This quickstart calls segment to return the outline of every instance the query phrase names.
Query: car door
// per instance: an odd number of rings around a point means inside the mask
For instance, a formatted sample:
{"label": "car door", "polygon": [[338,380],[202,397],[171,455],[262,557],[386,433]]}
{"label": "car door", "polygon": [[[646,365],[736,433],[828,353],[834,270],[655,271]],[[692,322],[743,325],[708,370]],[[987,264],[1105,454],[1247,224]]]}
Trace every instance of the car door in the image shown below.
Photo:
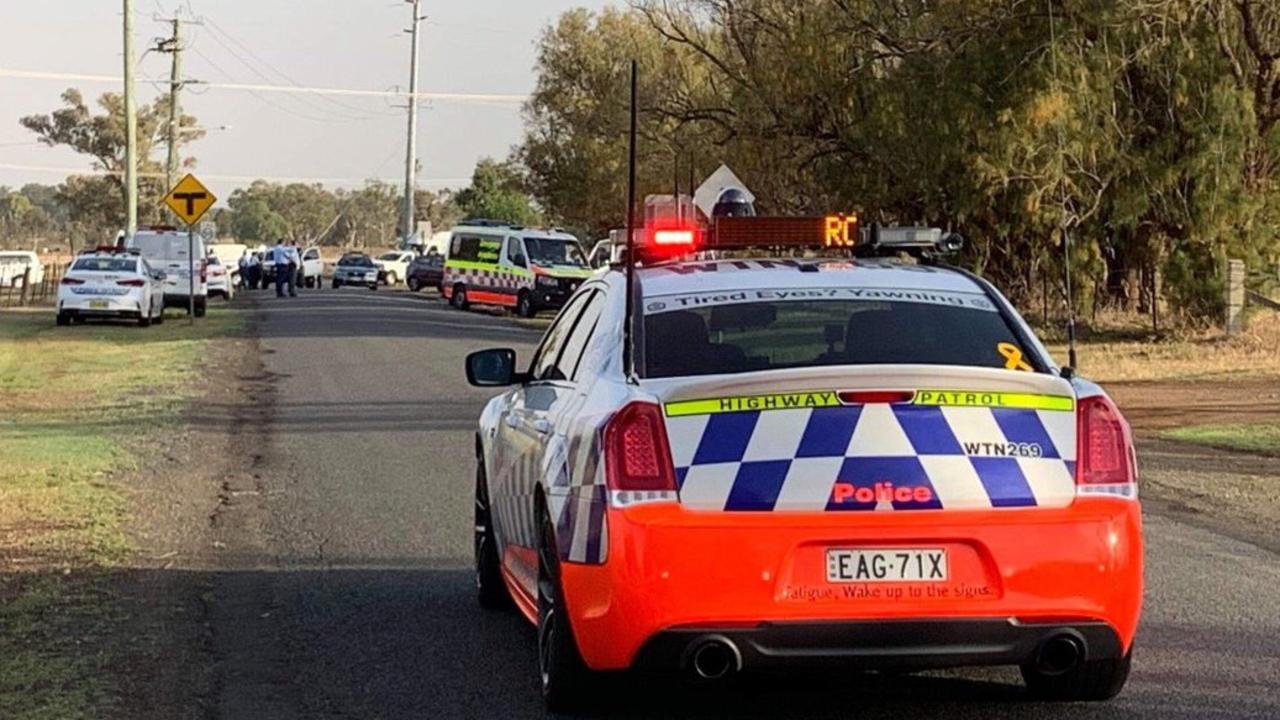
{"label": "car door", "polygon": [[545,445],[552,439],[553,427],[549,418],[558,403],[567,397],[570,385],[558,365],[563,348],[582,310],[586,293],[576,296],[557,317],[542,340],[531,361],[529,382],[508,394],[507,404],[497,419],[497,440],[492,459],[490,490],[495,525],[504,565],[515,579],[531,593],[536,591],[536,559],[537,519],[534,513],[533,496],[538,481]]}
{"label": "car door", "polygon": [[502,293],[511,296],[510,303],[514,305],[520,286],[517,277],[528,272],[528,262],[523,241],[519,236],[507,236],[500,262],[501,279],[500,284]]}
{"label": "car door", "polygon": [[322,264],[319,249],[313,247],[305,250],[302,258],[304,277],[318,277],[322,275]]}

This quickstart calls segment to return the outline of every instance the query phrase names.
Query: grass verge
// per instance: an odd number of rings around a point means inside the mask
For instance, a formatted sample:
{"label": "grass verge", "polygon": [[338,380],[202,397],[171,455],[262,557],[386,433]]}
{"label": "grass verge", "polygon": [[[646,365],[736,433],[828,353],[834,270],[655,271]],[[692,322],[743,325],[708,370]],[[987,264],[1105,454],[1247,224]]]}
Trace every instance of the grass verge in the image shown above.
{"label": "grass verge", "polygon": [[1163,432],[1163,437],[1173,440],[1229,450],[1280,456],[1280,422],[1274,423],[1193,425],[1173,429]]}
{"label": "grass verge", "polygon": [[[1159,340],[1098,338],[1079,341],[1079,369],[1084,376],[1099,382],[1131,381],[1228,379],[1244,377],[1259,378],[1280,377],[1280,312],[1260,311],[1251,315],[1246,331],[1235,337],[1227,338],[1217,331]],[[1065,342],[1056,341],[1049,344],[1049,349],[1057,361],[1066,365],[1068,352]]]}
{"label": "grass verge", "polygon": [[126,502],[110,476],[136,466],[132,451],[151,434],[177,420],[185,402],[199,393],[204,354],[212,341],[238,332],[242,317],[233,310],[212,307],[208,316],[193,326],[176,313],[163,325],[145,329],[134,326],[94,324],[57,328],[49,311],[9,311],[0,313],[0,629],[0,717],[21,719],[97,717],[107,691],[99,668],[110,659],[77,650],[78,638],[109,625],[111,600],[92,578],[127,558],[131,549],[126,529]]}

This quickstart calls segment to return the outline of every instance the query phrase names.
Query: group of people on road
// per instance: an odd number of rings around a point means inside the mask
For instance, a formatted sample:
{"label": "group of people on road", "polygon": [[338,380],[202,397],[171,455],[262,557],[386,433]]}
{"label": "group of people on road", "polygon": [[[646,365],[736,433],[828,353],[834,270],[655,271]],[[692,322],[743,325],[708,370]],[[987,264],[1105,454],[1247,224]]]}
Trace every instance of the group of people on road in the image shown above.
{"label": "group of people on road", "polygon": [[259,254],[246,249],[239,261],[241,284],[249,288],[259,287],[263,280],[264,265],[267,261],[273,264],[269,271],[275,276],[267,281],[275,283],[276,297],[285,297],[286,288],[289,296],[297,297],[297,287],[301,284],[299,277],[302,270],[302,263],[299,248],[296,242],[286,243],[280,239],[275,245]]}

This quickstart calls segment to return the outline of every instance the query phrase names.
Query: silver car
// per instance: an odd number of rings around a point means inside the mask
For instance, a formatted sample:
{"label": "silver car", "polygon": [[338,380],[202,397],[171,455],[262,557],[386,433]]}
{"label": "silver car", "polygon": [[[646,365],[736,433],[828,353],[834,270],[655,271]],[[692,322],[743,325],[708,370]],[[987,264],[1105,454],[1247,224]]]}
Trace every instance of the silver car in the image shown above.
{"label": "silver car", "polygon": [[332,287],[336,289],[346,285],[358,285],[365,286],[372,290],[376,290],[378,285],[379,268],[369,256],[363,253],[348,253],[343,255],[336,265],[332,282]]}

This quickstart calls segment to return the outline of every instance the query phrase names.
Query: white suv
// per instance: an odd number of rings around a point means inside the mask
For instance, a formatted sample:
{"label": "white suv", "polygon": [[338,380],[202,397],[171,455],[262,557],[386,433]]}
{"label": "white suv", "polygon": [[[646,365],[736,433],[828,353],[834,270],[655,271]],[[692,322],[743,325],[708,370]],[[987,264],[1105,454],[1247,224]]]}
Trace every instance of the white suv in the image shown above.
{"label": "white suv", "polygon": [[388,286],[393,286],[408,277],[408,267],[417,255],[412,251],[392,251],[380,255],[375,261],[379,269],[379,279],[385,282]]}
{"label": "white suv", "polygon": [[[205,241],[197,235],[190,241],[187,233],[167,228],[141,229],[125,239],[125,248],[138,250],[152,267],[165,272],[164,306],[191,309],[193,304],[195,317],[201,317],[206,314],[208,293]],[[194,265],[194,279],[190,271]],[[189,243],[195,244],[193,251]]]}

